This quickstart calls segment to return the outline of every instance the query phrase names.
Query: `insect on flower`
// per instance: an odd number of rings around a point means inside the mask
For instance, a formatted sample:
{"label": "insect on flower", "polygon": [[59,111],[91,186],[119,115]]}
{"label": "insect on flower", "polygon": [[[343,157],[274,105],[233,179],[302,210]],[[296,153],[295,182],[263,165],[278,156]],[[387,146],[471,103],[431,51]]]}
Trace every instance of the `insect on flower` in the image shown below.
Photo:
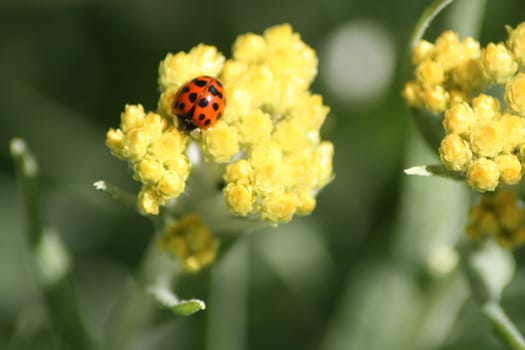
{"label": "insect on flower", "polygon": [[222,116],[224,112],[226,100],[223,86],[219,80],[213,77],[207,76],[199,76],[181,87],[177,94],[173,105],[172,110],[179,120],[181,129],[188,132],[197,128],[204,130],[213,127]]}

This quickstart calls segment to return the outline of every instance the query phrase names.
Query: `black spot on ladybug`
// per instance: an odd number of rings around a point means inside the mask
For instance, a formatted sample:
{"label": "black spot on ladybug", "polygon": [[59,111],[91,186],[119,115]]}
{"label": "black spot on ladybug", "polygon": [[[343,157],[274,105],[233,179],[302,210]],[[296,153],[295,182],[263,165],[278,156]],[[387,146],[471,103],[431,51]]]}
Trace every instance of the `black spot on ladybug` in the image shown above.
{"label": "black spot on ladybug", "polygon": [[195,110],[195,104],[188,112],[186,115],[187,117],[192,118],[193,118]]}
{"label": "black spot on ladybug", "polygon": [[190,91],[190,88],[188,86],[184,86],[181,91],[181,93],[186,93]]}
{"label": "black spot on ladybug", "polygon": [[217,120],[221,118],[222,118],[223,114],[222,116],[222,113],[219,113],[216,118]]}
{"label": "black spot on ladybug", "polygon": [[211,121],[212,120],[208,119],[204,122],[205,127],[206,126],[210,125]]}
{"label": "black spot on ladybug", "polygon": [[203,98],[199,100],[199,107],[205,107],[207,106],[209,102],[206,98]]}
{"label": "black spot on ladybug", "polygon": [[197,78],[193,80],[193,83],[199,87],[204,87],[207,83],[207,81],[205,80],[201,80]]}
{"label": "black spot on ladybug", "polygon": [[178,107],[180,110],[184,110],[185,106],[184,102],[180,102],[178,105]]}
{"label": "black spot on ladybug", "polygon": [[216,102],[215,101],[212,105],[212,107],[216,112],[219,108],[219,104]]}
{"label": "black spot on ladybug", "polygon": [[205,115],[201,113],[200,115],[199,113],[199,120],[204,120],[205,119]]}
{"label": "black spot on ladybug", "polygon": [[196,101],[197,97],[197,93],[194,92],[189,94],[189,99],[192,103]]}
{"label": "black spot on ladybug", "polygon": [[223,94],[218,90],[217,89],[214,85],[210,85],[208,89],[210,93],[214,96],[216,96],[222,99],[223,98]]}

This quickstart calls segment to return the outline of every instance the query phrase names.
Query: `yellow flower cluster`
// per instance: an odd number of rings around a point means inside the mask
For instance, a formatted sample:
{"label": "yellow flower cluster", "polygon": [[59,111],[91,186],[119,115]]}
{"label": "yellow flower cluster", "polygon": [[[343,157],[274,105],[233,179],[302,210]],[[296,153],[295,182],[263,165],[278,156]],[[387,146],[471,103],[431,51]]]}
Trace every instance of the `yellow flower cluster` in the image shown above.
{"label": "yellow flower cluster", "polygon": [[[115,155],[130,162],[135,172],[135,178],[144,184],[142,209],[149,214],[157,214],[159,205],[165,204],[167,199],[177,197],[184,189],[184,183],[189,174],[190,165],[184,153],[190,137],[176,128],[177,120],[172,111],[179,88],[195,77],[202,75],[217,77],[224,86],[227,103],[222,119],[209,129],[191,135],[191,140],[198,144],[206,162],[223,165],[225,185],[223,191],[226,205],[233,214],[277,223],[290,221],[294,214],[308,215],[315,207],[317,193],[333,179],[332,169],[333,143],[321,140],[320,129],[329,111],[323,103],[320,95],[310,94],[309,87],[317,73],[318,60],[314,50],[305,44],[288,24],[270,27],[261,36],[251,33],[239,36],[233,45],[232,58],[228,60],[212,46],[201,44],[186,52],[168,54],[159,67],[159,84],[161,91],[156,114],[149,113],[161,121],[161,127],[153,131],[139,124],[140,133],[129,126],[124,115],[120,130],[109,130],[106,142]],[[173,137],[172,145],[159,153],[154,151],[164,137]],[[130,154],[128,149],[143,147],[143,152]],[[123,115],[130,114],[129,109],[136,109],[143,113],[141,107],[127,107]],[[172,165],[176,165],[179,172],[172,173]],[[160,183],[169,179],[171,187]]]}
{"label": "yellow flower cluster", "polygon": [[166,225],[158,241],[160,249],[169,253],[174,257],[181,259],[183,266],[187,271],[194,272],[198,271],[215,260],[218,246],[218,242],[213,238],[207,225],[203,222],[198,214],[192,213],[182,217],[177,221]]}
{"label": "yellow flower cluster", "polygon": [[329,110],[323,103],[320,95],[312,95],[308,90],[317,72],[317,58],[314,51],[301,41],[300,37],[287,24],[267,29],[263,35],[248,34],[238,37],[233,48],[233,60],[227,61],[221,76],[229,96],[230,104],[224,116],[225,124],[233,129],[243,156],[230,163],[226,169],[224,194],[226,202],[232,212],[240,216],[256,215],[271,222],[287,222],[296,213],[303,215],[310,214],[316,205],[315,194],[332,179],[333,143],[320,141],[319,130]]}
{"label": "yellow flower cluster", "polygon": [[110,129],[106,135],[106,143],[112,153],[119,158],[128,160],[134,171],[134,178],[142,183],[142,188],[138,196],[138,206],[144,212],[150,214],[158,214],[159,206],[164,204],[170,199],[179,196],[185,189],[185,182],[190,172],[191,164],[184,153],[188,142],[188,137],[180,132],[164,117],[156,113],[150,112],[146,114],[141,105],[127,105],[121,116],[121,122],[120,129]]}
{"label": "yellow flower cluster", "polygon": [[497,192],[489,194],[483,194],[477,204],[471,208],[469,215],[469,220],[465,230],[467,234],[472,238],[494,237],[500,245],[506,248],[512,248],[525,242],[525,209],[522,202],[513,191],[505,190],[501,190]]}
{"label": "yellow flower cluster", "polygon": [[[481,49],[479,42],[469,37],[460,41],[456,33],[449,31],[442,33],[433,44],[423,39],[416,47],[413,54],[416,79],[407,83],[402,93],[409,105],[424,108],[436,114],[443,113],[443,125],[446,135],[442,140],[439,152],[441,160],[449,170],[465,173],[467,183],[474,189],[481,192],[495,190],[499,184],[516,184],[522,177],[525,158],[525,76],[522,72],[525,68],[525,22],[514,29],[508,28],[509,35],[507,42],[491,43]],[[500,84],[505,90],[504,101],[478,91]]]}

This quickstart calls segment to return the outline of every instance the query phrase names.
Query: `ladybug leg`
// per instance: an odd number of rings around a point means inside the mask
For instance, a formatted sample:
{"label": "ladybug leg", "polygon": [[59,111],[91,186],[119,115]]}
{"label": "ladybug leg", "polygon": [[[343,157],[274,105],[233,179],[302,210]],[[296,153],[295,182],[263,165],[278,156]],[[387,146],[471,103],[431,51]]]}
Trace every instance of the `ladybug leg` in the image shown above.
{"label": "ladybug leg", "polygon": [[187,132],[190,132],[198,128],[197,127],[191,119],[184,117],[177,116],[178,121],[180,129]]}

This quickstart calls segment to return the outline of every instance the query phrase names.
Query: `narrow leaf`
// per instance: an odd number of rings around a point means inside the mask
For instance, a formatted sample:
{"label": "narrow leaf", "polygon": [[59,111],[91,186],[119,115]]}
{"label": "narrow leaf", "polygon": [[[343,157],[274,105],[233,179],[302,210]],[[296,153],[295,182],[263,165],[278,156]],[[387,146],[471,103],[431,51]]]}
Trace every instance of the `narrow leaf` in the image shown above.
{"label": "narrow leaf", "polygon": [[112,196],[115,200],[128,207],[135,209],[137,208],[137,203],[136,196],[129,192],[107,182],[103,180],[99,180],[92,184],[96,190],[102,191],[107,193]]}
{"label": "narrow leaf", "polygon": [[205,303],[201,300],[197,299],[181,300],[170,290],[168,284],[164,282],[160,281],[158,284],[147,289],[148,294],[152,296],[163,306],[167,308],[172,310],[175,314],[183,316],[189,316],[197,312],[205,309],[206,307]]}
{"label": "narrow leaf", "polygon": [[463,181],[465,178],[463,174],[459,172],[452,171],[448,169],[442,164],[437,164],[435,165],[423,165],[415,166],[405,169],[404,173],[408,175],[425,176],[438,176]]}

